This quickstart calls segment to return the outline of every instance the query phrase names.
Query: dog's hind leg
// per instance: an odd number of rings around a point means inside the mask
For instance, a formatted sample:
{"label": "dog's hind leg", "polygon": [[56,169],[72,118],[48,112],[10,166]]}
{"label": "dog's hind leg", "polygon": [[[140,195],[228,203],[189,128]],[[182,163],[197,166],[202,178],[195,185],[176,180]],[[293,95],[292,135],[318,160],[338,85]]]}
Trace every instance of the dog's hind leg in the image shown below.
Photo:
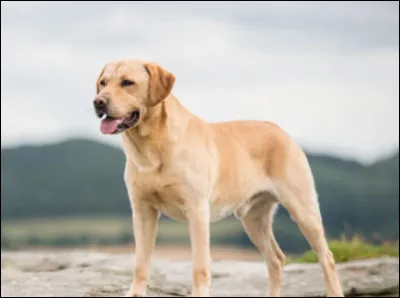
{"label": "dog's hind leg", "polygon": [[269,194],[265,194],[263,198],[250,208],[242,218],[241,216],[241,221],[246,232],[250,239],[259,250],[263,256],[268,269],[269,280],[267,296],[274,297],[279,297],[282,284],[283,269],[285,262],[285,255],[284,255],[275,239],[272,227],[274,213],[277,207],[277,203],[272,199],[271,199]]}
{"label": "dog's hind leg", "polygon": [[316,192],[313,185],[312,180],[307,179],[307,175],[297,175],[293,180],[289,179],[278,187],[279,199],[282,204],[288,211],[292,218],[296,223],[307,240],[313,250],[316,254],[323,272],[326,288],[326,293],[328,297],[343,297],[343,293],[336,269],[335,261],[331,251],[328,246],[321,216]]}

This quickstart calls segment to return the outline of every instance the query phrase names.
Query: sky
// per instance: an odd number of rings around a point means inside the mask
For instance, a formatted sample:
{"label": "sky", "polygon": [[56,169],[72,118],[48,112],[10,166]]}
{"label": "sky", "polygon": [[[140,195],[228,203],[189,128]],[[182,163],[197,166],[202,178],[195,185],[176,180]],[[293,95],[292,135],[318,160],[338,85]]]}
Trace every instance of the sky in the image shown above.
{"label": "sky", "polygon": [[103,65],[111,60],[135,58],[156,62],[176,76],[173,93],[190,111],[211,122],[246,119],[266,120],[276,122],[307,150],[319,153],[328,153],[369,163],[399,148],[399,2],[380,1],[374,2],[273,2],[143,2],[137,1],[83,2],[17,2],[1,1],[1,146],[5,147],[56,142],[75,137],[86,137],[120,146],[120,136],[105,136],[100,133],[100,123],[93,110],[92,102],[95,95],[95,82]]}

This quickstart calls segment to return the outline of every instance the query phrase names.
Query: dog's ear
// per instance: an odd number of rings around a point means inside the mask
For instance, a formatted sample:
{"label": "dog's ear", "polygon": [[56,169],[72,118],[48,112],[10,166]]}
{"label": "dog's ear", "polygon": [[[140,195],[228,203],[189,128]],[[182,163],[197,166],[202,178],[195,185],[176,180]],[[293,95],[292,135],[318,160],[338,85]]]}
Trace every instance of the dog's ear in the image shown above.
{"label": "dog's ear", "polygon": [[175,81],[175,76],[171,73],[164,69],[156,63],[146,63],[144,66],[149,74],[149,83],[148,98],[148,102],[151,106],[155,106],[166,98],[170,93],[174,85]]}
{"label": "dog's ear", "polygon": [[100,90],[100,80],[104,72],[105,68],[105,66],[104,66],[101,71],[97,78],[96,83],[96,94],[98,94]]}

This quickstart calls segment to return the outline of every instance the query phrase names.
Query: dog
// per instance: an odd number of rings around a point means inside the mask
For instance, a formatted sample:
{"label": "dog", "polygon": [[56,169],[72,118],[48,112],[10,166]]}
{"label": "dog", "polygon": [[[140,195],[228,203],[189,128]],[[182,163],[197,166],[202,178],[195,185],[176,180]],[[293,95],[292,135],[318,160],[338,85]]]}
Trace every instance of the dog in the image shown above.
{"label": "dog", "polygon": [[327,296],[344,297],[337,271],[335,261],[327,243],[312,171],[304,151],[286,132],[275,123],[258,120],[229,121],[212,123],[207,122],[185,108],[172,93],[176,80],[173,74],[155,62],[148,62],[137,59],[106,62],[98,77],[94,105],[95,114],[101,119],[100,130],[105,135],[120,135],[126,162],[124,172],[124,180],[131,204],[134,236],[136,246],[132,285],[125,296],[130,297],[146,296],[151,258],[155,242],[159,215],[163,214],[178,221],[188,221],[193,265],[191,295],[197,297],[209,297],[211,284],[210,223],[234,214],[241,222],[247,234],[264,258],[268,272],[268,296],[276,297],[280,295],[285,257],[274,236],[272,227],[274,214],[278,205],[282,205],[289,213],[316,254],[323,273]]}

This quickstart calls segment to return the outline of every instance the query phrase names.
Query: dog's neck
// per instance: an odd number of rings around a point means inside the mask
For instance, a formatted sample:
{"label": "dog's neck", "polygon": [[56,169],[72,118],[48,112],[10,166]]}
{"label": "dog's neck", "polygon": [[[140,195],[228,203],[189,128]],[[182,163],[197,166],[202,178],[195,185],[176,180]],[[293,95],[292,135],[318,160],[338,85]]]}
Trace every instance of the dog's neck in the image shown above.
{"label": "dog's neck", "polygon": [[144,118],[138,126],[127,130],[122,133],[122,137],[123,145],[127,158],[130,158],[139,171],[151,171],[159,169],[162,165],[163,161],[163,156],[168,155],[171,151],[170,149],[174,142],[177,142],[184,131],[190,119],[191,113],[188,113],[175,97],[171,94],[162,102],[148,111]]}

